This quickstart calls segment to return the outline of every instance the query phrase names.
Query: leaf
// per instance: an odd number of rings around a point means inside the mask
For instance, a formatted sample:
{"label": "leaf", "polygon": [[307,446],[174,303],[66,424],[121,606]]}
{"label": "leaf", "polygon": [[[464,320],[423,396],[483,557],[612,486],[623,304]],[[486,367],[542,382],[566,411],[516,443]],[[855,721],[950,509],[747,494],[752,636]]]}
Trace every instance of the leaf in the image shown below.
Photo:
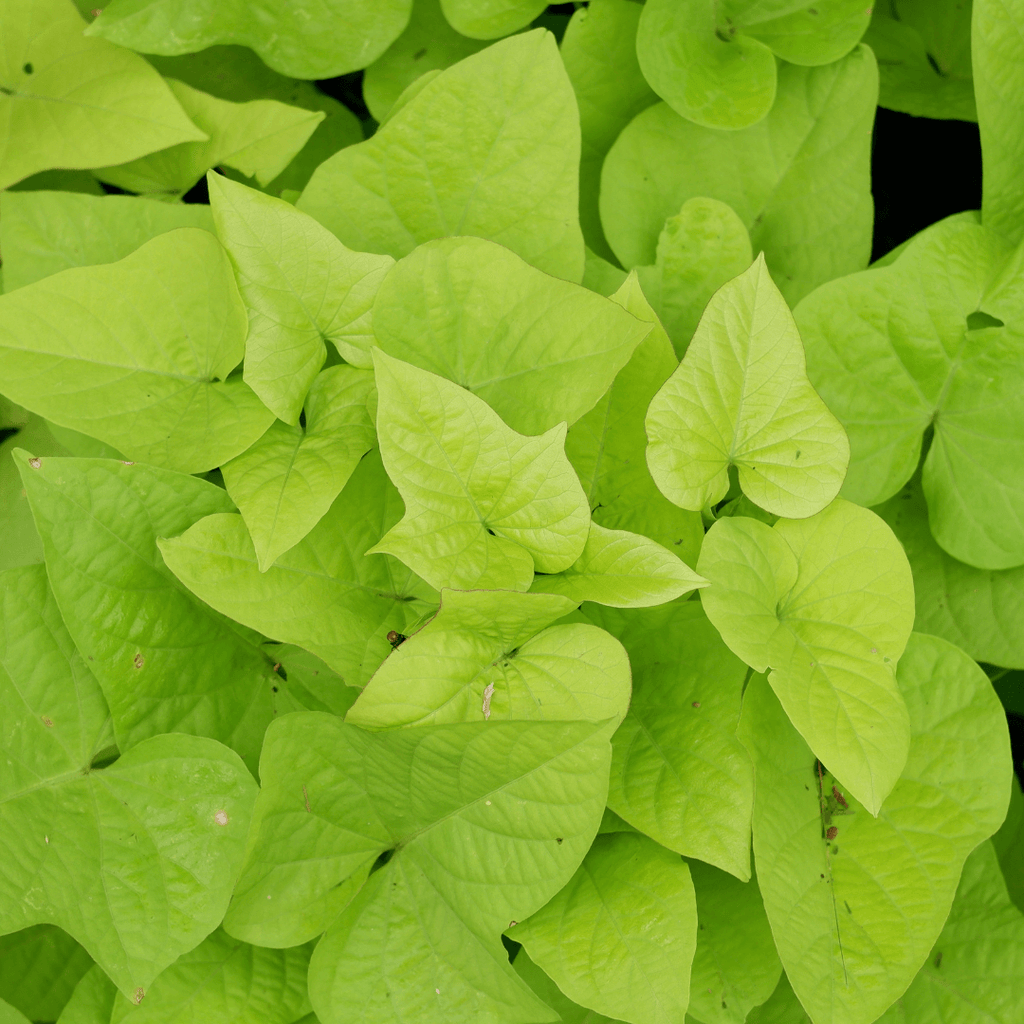
{"label": "leaf", "polygon": [[590,517],[585,496],[564,452],[565,425],[559,424],[538,437],[526,437],[510,429],[482,400],[449,381],[373,350],[378,396],[377,428],[383,463],[406,505],[405,517],[370,550],[397,556],[435,588],[527,590],[535,571],[559,572],[574,563],[585,546]]}
{"label": "leaf", "polygon": [[98,965],[93,965],[77,985],[71,998],[59,1017],[57,1024],[109,1024],[112,1009],[118,993],[116,987],[107,977]]}
{"label": "leaf", "polygon": [[592,522],[584,549],[577,561],[560,574],[535,576],[531,589],[532,593],[562,594],[578,603],[591,601],[616,607],[647,607],[668,602],[707,583],[674,554],[648,538],[623,531],[607,530]]}
{"label": "leaf", "polygon": [[251,539],[240,515],[210,514],[176,538],[160,541],[159,548],[168,567],[191,592],[221,613],[273,639],[302,647],[326,661],[349,685],[361,686],[369,679],[391,649],[385,635],[392,630],[408,635],[437,608],[438,594],[394,558],[366,553],[401,516],[400,499],[385,473],[378,456],[370,454],[360,463],[342,493],[312,531],[265,573],[260,573]]}
{"label": "leaf", "polygon": [[82,38],[85,23],[68,0],[5,0],[0,16],[0,35],[5,43],[0,63],[0,121],[5,125],[0,135],[0,190],[49,167],[86,168],[132,159],[177,143],[204,138],[204,133],[191,122],[167,86],[143,59],[100,40]]}
{"label": "leaf", "polygon": [[45,552],[49,579],[68,629],[97,677],[112,712],[117,741],[122,753],[146,738],[173,731],[208,736],[228,744],[255,768],[263,733],[273,714],[271,662],[232,626],[184,592],[165,567],[156,546],[158,537],[178,533],[205,515],[232,508],[225,491],[199,479],[146,466],[96,459],[32,458],[20,449],[16,456]]}
{"label": "leaf", "polygon": [[350,251],[319,224],[284,201],[267,196],[212,173],[207,177],[218,234],[232,259],[242,297],[250,312],[244,379],[278,417],[295,426],[307,393],[327,355],[325,341],[331,341],[345,359],[367,368],[372,366],[368,351],[374,340],[369,318],[374,296],[394,260],[384,257]]}
{"label": "leaf", "polygon": [[906,706],[896,683],[895,668],[910,635],[914,619],[913,582],[905,554],[891,530],[874,514],[839,498],[824,511],[806,520],[778,522],[774,527],[743,517],[720,519],[708,532],[697,568],[712,582],[701,598],[706,613],[732,651],[759,673],[771,669],[768,680],[798,732],[847,789],[875,815],[903,771],[911,735]]}
{"label": "leaf", "polygon": [[599,402],[568,431],[565,450],[584,487],[594,522],[608,529],[623,529],[647,536],[676,553],[688,564],[695,564],[704,534],[699,515],[680,509],[667,500],[657,488],[647,468],[645,456],[647,441],[643,419],[652,398],[677,365],[670,342],[633,276],[612,297],[637,318],[654,325]]}
{"label": "leaf", "polygon": [[705,1024],[743,1024],[751,1010],[770,997],[779,980],[781,968],[756,879],[744,882],[699,861],[692,861],[689,865],[696,896],[698,927],[696,948],[691,973],[689,1016]]}
{"label": "leaf", "polygon": [[992,844],[996,850],[1010,899],[1024,913],[1024,872],[1021,868],[1024,857],[1024,845],[1021,841],[1024,830],[1024,796],[1019,779],[1015,774],[1011,780],[1011,789],[1009,809],[1005,820],[992,838]]}
{"label": "leaf", "polygon": [[309,1010],[306,977],[311,948],[302,946],[285,950],[264,949],[239,942],[218,929],[195,948],[181,957],[161,975],[146,994],[145,1001],[136,1008],[122,995],[117,997],[109,1024],[130,1021],[134,1024],[188,1024],[201,1021],[205,1024],[234,1024],[239,1021],[259,1020],[268,1024],[290,1024]]}
{"label": "leaf", "polygon": [[181,227],[213,229],[209,208],[198,205],[172,205],[135,197],[116,195],[93,196],[80,193],[39,191],[0,193],[0,243],[4,256],[3,269],[5,290],[9,292],[70,268],[117,262],[156,236]]}
{"label": "leaf", "polygon": [[787,62],[809,66],[829,64],[848,54],[861,38],[868,26],[872,11],[857,0],[844,0],[826,5],[808,5],[790,0],[732,0],[724,5],[725,22],[734,17],[737,29],[768,45],[776,56]]}
{"label": "leaf", "polygon": [[42,416],[105,441],[134,459],[185,472],[205,472],[244,450],[269,427],[272,415],[242,381],[226,379],[243,356],[246,322],[225,252],[207,231],[185,228],[156,237],[126,258],[112,265],[68,270],[0,297],[0,380],[7,396]]}
{"label": "leaf", "polygon": [[1024,237],[1024,193],[1016,170],[1024,156],[1024,149],[1017,130],[1022,118],[1021,101],[1024,78],[1021,61],[1024,56],[1024,4],[1019,0],[974,0],[972,7],[971,36],[971,55],[975,93],[985,172],[982,191],[982,215],[985,226],[1001,234],[1010,242],[1016,244]]}
{"label": "leaf", "polygon": [[87,31],[138,52],[170,55],[197,52],[218,43],[235,43],[251,47],[272,70],[300,79],[327,79],[361,69],[381,54],[402,31],[409,18],[411,0],[385,0],[367,7],[361,0],[325,0],[314,12],[285,5],[261,9],[258,17],[244,0],[215,0],[111,0]]}
{"label": "leaf", "polygon": [[370,113],[379,123],[384,121],[405,89],[427,72],[444,69],[483,48],[487,43],[468,38],[451,27],[442,12],[439,0],[418,0],[413,6],[408,25],[387,51],[366,68],[363,79],[362,96]]}
{"label": "leaf", "polygon": [[440,0],[445,17],[452,27],[462,35],[478,39],[497,39],[515,32],[526,26],[545,10],[546,4],[541,0]]}
{"label": "leaf", "polygon": [[111,745],[109,714],[99,688],[65,630],[41,565],[5,571],[0,588],[0,693],[5,711],[0,780],[0,931],[8,932],[43,923],[56,924],[78,940],[127,995],[139,1002],[154,977],[213,930],[225,910],[241,861],[256,785],[236,755],[209,739],[176,735],[147,739],[106,767],[93,767],[94,760]]}
{"label": "leaf", "polygon": [[960,647],[975,660],[1012,668],[1024,669],[1024,567],[995,571],[980,570],[953,559],[940,548],[933,538],[928,523],[928,512],[918,473],[900,492],[874,510],[889,525],[906,551],[915,579],[916,625],[919,630],[942,636]]}
{"label": "leaf", "polygon": [[719,288],[748,269],[753,259],[747,230],[735,212],[725,204],[713,199],[698,197],[686,200],[678,214],[667,219],[659,236],[655,265],[637,267],[639,282],[673,342],[677,357],[683,357],[707,305]]}
{"label": "leaf", "polygon": [[283,104],[275,100],[255,100],[240,104],[220,99],[169,78],[167,83],[183,108],[208,137],[206,142],[187,142],[130,162],[98,169],[94,172],[100,180],[134,192],[180,196],[189,191],[210,168],[223,164],[235,168],[265,186],[277,177],[305,145],[325,115],[321,112]]}
{"label": "leaf", "polygon": [[937,638],[915,633],[898,668],[900,687],[910,712],[912,739],[906,769],[875,818],[848,791],[844,793],[798,737],[764,680],[755,677],[747,690],[739,733],[755,763],[754,850],[765,906],[782,962],[798,996],[816,1022],[869,1024],[904,991],[926,959],[945,922],[964,860],[972,849],[995,831],[1005,814],[1012,768],[1003,712],[987,678],[962,651]]}
{"label": "leaf", "polygon": [[642,8],[629,0],[591,0],[588,6],[578,8],[570,19],[561,43],[560,52],[579,105],[581,134],[580,192],[580,222],[586,242],[595,253],[606,260],[613,258],[602,229],[598,207],[601,169],[605,156],[618,135],[635,116],[659,99],[641,73],[636,51],[636,34]]}
{"label": "leaf", "polygon": [[741,33],[723,17],[725,24],[719,25],[716,6],[701,0],[649,0],[641,17],[637,37],[637,54],[642,71],[654,90],[681,116],[704,127],[716,129],[741,129],[760,122],[771,109],[776,93],[775,57],[766,45]]}
{"label": "leaf", "polygon": [[760,1006],[753,1009],[747,1017],[747,1024],[812,1024],[811,1019],[804,1010],[792,989],[787,977],[784,972],[770,999]]}
{"label": "leaf", "polygon": [[359,695],[359,689],[349,685],[321,659],[293,645],[268,642],[262,648],[275,662],[274,669],[282,681],[277,684],[279,691],[286,691],[301,709],[327,712],[343,717]]}
{"label": "leaf", "polygon": [[729,492],[728,468],[737,466],[740,487],[752,501],[773,514],[797,519],[817,514],[833,500],[842,484],[850,454],[844,430],[815,392],[807,378],[800,335],[786,302],[770,277],[762,254],[745,273],[722,287],[712,299],[679,366],[652,401],[646,418],[648,467],[659,488],[675,504],[696,511],[716,506]]}
{"label": "leaf", "polygon": [[42,924],[0,937],[0,996],[32,1020],[55,1020],[60,1014],[81,978],[92,966],[92,957],[70,936],[55,926]]}
{"label": "leaf", "polygon": [[0,1024],[30,1024],[27,1018],[18,1010],[0,998]]}
{"label": "leaf", "polygon": [[348,713],[346,720],[363,728],[479,722],[483,720],[622,721],[630,700],[630,672],[627,654],[615,639],[593,625],[578,623],[551,625],[574,607],[571,601],[554,595],[521,594],[505,591],[444,591],[437,615],[390,654]]}
{"label": "leaf", "polygon": [[543,971],[532,962],[525,949],[520,948],[513,962],[513,968],[523,981],[547,1004],[554,1009],[564,1024],[616,1024],[602,1015],[573,1003]]}
{"label": "leaf", "polygon": [[678,214],[685,201],[701,195],[724,202],[736,212],[749,232],[754,253],[764,251],[769,269],[791,305],[821,283],[866,267],[871,249],[870,141],[876,101],[877,69],[871,50],[860,46],[840,61],[817,69],[780,64],[777,101],[759,124],[739,131],[724,132],[700,127],[678,116],[664,103],[647,109],[633,120],[609,151],[602,174],[601,217],[607,239],[624,268],[655,264],[658,239],[667,219]]}
{"label": "leaf", "polygon": [[1024,918],[1008,897],[992,844],[985,841],[967,858],[950,914],[931,954],[905,994],[879,1019],[878,1024],[905,1024],[938,1015],[938,1019],[975,1024],[1007,1024],[1019,1020],[1024,1010],[1024,994],[1018,981],[1024,974]]}
{"label": "leaf", "polygon": [[689,999],[690,966],[694,953],[697,919],[693,887],[686,863],[644,836],[632,832],[600,836],[569,883],[537,913],[513,930],[516,940],[573,1001],[632,1024],[669,1024],[682,1019]]}
{"label": "leaf", "polygon": [[332,366],[316,376],[306,400],[306,426],[290,426],[277,420],[253,446],[222,467],[226,488],[237,505],[252,538],[261,571],[267,571],[280,555],[300,541],[328,511],[361,459],[374,446],[375,436],[367,402],[373,387],[373,374],[348,366]]}
{"label": "leaf", "polygon": [[[1024,312],[1019,297],[1023,253],[1011,254],[1000,237],[977,224],[950,221],[917,238],[893,264],[826,284],[799,306],[796,317],[806,344],[809,376],[850,437],[851,467],[843,493],[862,504],[877,504],[891,497],[911,476],[920,459],[923,433],[931,427],[934,434],[923,467],[923,483],[932,531],[939,544],[953,557],[982,569],[1005,569],[1024,563],[1024,493],[1016,467],[1024,458],[1024,424],[1017,401],[1024,379],[1020,368],[1024,344]],[[979,325],[978,312],[1007,326]]]}
{"label": "leaf", "polygon": [[542,30],[505,39],[443,71],[427,84],[370,139],[337,154],[316,170],[297,207],[315,218],[352,249],[404,257],[420,242],[455,234],[483,237],[504,245],[537,268],[566,280],[580,281],[583,271],[583,244],[576,213],[579,124],[575,100],[552,36]]}
{"label": "leaf", "polygon": [[233,932],[236,913],[271,919],[322,899],[355,870],[392,850],[321,940],[311,962],[309,984],[313,1008],[324,1024],[350,1020],[356,1009],[375,1020],[458,1021],[552,1019],[513,974],[498,936],[511,920],[526,919],[570,879],[595,835],[605,802],[609,727],[577,722],[492,722],[366,732],[330,716],[309,713],[286,716],[268,730],[261,767],[262,785],[248,864],[239,883],[226,927]]}
{"label": "leaf", "polygon": [[614,302],[577,285],[543,274],[500,245],[474,238],[447,238],[423,244],[399,262],[383,281],[373,306],[373,333],[377,346],[390,355],[448,379],[478,395],[514,430],[529,434],[540,433],[563,421],[571,424],[593,408],[652,327]]}
{"label": "leaf", "polygon": [[971,66],[971,5],[955,0],[927,0],[900,0],[899,4],[878,5],[874,10],[870,26],[864,38],[878,57],[880,77],[880,106],[916,116],[977,121]]}
{"label": "leaf", "polygon": [[617,814],[668,849],[712,863],[745,881],[749,878],[750,816],[753,798],[753,776],[749,758],[735,735],[747,669],[726,647],[697,602],[679,601],[656,609],[619,612],[587,605],[587,617],[619,638],[628,651],[633,670],[633,696],[628,715],[613,737],[613,754],[608,805]]}

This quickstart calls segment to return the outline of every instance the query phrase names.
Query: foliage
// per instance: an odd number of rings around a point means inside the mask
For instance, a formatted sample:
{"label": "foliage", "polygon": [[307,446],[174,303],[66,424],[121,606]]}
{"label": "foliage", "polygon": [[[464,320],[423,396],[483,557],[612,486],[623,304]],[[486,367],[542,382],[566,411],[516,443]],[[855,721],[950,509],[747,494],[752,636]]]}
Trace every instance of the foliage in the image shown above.
{"label": "foliage", "polygon": [[[325,0],[303,5],[204,0],[0,0],[0,895],[0,1024],[744,1024],[1017,1024],[1024,1019],[1024,798],[1014,774],[1005,709],[1024,714],[1024,185],[1024,4],[1018,0],[821,0],[591,0],[570,13],[537,0]],[[877,104],[921,116],[978,120],[985,164],[982,208],[939,221],[872,265],[871,131]]]}

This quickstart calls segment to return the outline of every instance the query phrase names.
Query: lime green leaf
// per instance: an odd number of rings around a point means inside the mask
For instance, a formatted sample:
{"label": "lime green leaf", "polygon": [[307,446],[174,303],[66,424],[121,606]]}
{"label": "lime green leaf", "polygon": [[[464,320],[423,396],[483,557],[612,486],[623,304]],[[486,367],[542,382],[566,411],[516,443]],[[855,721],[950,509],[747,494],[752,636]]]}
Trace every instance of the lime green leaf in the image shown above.
{"label": "lime green leaf", "polygon": [[[580,194],[580,222],[587,243],[596,254],[605,259],[613,258],[602,229],[598,207],[601,167],[609,149],[622,129],[639,113],[658,99],[641,72],[636,53],[636,35],[642,7],[631,0],[591,0],[590,4],[575,11],[565,31],[560,52],[579,104],[581,132]],[[610,294],[618,284],[602,294]]]}
{"label": "lime green leaf", "polygon": [[690,867],[696,898],[698,925],[697,940],[691,974],[690,1016],[704,1024],[743,1024],[752,1008],[764,1002],[774,991],[782,971],[756,879],[742,882],[726,873],[699,861],[692,861]]}
{"label": "lime green leaf", "polygon": [[540,30],[505,39],[443,71],[427,84],[368,141],[342,151],[318,168],[297,206],[317,219],[351,249],[403,257],[423,241],[455,234],[485,237],[505,246],[542,271],[577,282],[583,274],[583,244],[577,218],[577,177],[579,157],[579,119],[575,100],[552,35]]}
{"label": "lime green leaf", "polygon": [[785,973],[783,973],[775,990],[770,998],[762,1005],[754,1008],[747,1017],[746,1024],[812,1024],[811,1019],[804,1010],[793,990]]}
{"label": "lime green leaf", "polygon": [[290,1024],[309,1010],[306,977],[311,948],[304,946],[283,950],[266,949],[248,945],[230,937],[218,929],[195,948],[181,957],[159,977],[146,994],[145,1001],[136,1007],[122,995],[117,996],[109,1024],[130,1021],[134,1024],[188,1024],[202,1020],[203,1024],[235,1024],[240,1021],[258,1020],[264,1024]]}
{"label": "lime green leaf", "polygon": [[89,35],[98,35],[119,45],[145,53],[170,55],[197,52],[219,43],[235,43],[250,47],[276,72],[301,79],[325,79],[361,69],[378,57],[403,30],[409,18],[411,0],[385,0],[369,5],[360,0],[327,0],[313,12],[286,4],[259,10],[258,16],[244,0],[110,0],[88,30]]}
{"label": "lime green leaf", "polygon": [[971,44],[974,85],[985,170],[982,193],[982,214],[985,226],[998,232],[1014,243],[1020,242],[1024,233],[1024,194],[1018,170],[1024,157],[1024,145],[1018,127],[1024,114],[1024,34],[1024,4],[1019,0],[974,0],[971,27]]}
{"label": "lime green leaf", "polygon": [[879,106],[916,116],[977,121],[971,66],[971,23],[972,5],[958,0],[901,0],[876,6],[864,41],[871,46],[879,61],[880,83]]}
{"label": "lime green leaf", "polygon": [[91,768],[97,755],[109,750],[112,738],[108,711],[99,687],[64,627],[41,565],[3,572],[0,587],[0,685],[5,711],[0,788],[0,928],[5,933],[41,923],[57,924],[79,941],[125,993],[139,1001],[158,973],[209,933],[222,916],[241,861],[256,785],[236,755],[209,739],[166,735],[145,741],[105,768]]}
{"label": "lime green leaf", "polygon": [[1024,669],[1024,567],[995,571],[980,570],[956,560],[941,549],[932,537],[919,473],[889,501],[874,510],[893,530],[907,554],[915,580],[916,628],[952,641],[976,660],[1011,668]]}
{"label": "lime green leaf", "polygon": [[532,593],[563,594],[577,604],[587,601],[618,607],[645,607],[665,603],[708,583],[671,552],[647,537],[623,531],[608,530],[592,522],[584,549],[577,561],[561,573],[550,575],[537,575],[531,587]]}
{"label": "lime green leaf", "polygon": [[728,0],[721,6],[725,22],[734,21],[737,30],[765,43],[778,58],[795,64],[813,66],[831,63],[848,54],[866,32],[871,15],[871,8],[859,0],[836,0],[830,4],[804,3],[799,0]]}
{"label": "lime green leaf", "polygon": [[641,18],[637,38],[637,53],[641,69],[649,83],[677,114],[699,125],[716,129],[740,129],[760,122],[771,108],[776,94],[776,65],[772,51],[764,44],[743,34],[736,35],[736,27],[729,24],[718,25],[717,6],[704,0],[648,0]]}
{"label": "lime green leaf", "polygon": [[117,989],[99,966],[95,964],[83,977],[76,987],[74,993],[59,1018],[58,1024],[109,1024],[112,1011],[117,994]]}
{"label": "lime green leaf", "polygon": [[628,650],[633,670],[633,696],[628,714],[613,738],[613,756],[608,806],[632,825],[671,850],[712,863],[744,880],[749,878],[750,817],[753,798],[753,777],[749,758],[735,735],[746,668],[726,647],[697,602],[679,602],[651,610],[618,612],[587,605],[586,616],[618,637]]}
{"label": "lime green leaf", "polygon": [[774,515],[800,519],[818,513],[834,499],[842,483],[849,458],[849,446],[842,427],[815,392],[806,376],[803,347],[793,317],[767,270],[762,254],[745,273],[722,287],[711,300],[681,364],[653,400],[647,414],[648,466],[661,491],[677,505],[696,511],[718,504],[729,492],[728,468],[737,466],[740,486],[751,500]]}
{"label": "lime green leaf", "polygon": [[32,1024],[20,1011],[0,998],[0,1024]]}
{"label": "lime green leaf", "polygon": [[143,59],[100,40],[82,38],[85,23],[69,0],[6,0],[0,12],[0,35],[5,41],[0,66],[0,190],[32,174],[51,168],[89,168],[108,163],[130,160],[174,144],[206,137],[189,119],[168,87]]}
{"label": "lime green leaf", "polygon": [[673,342],[676,353],[681,358],[688,346],[708,302],[719,288],[748,269],[753,259],[749,236],[743,223],[731,208],[715,199],[696,197],[686,201],[679,213],[667,219],[658,239],[655,265],[637,267],[639,282]]}
{"label": "lime green leaf", "polygon": [[212,166],[227,165],[265,185],[277,177],[303,147],[324,117],[324,113],[286,105],[274,100],[256,100],[239,104],[217,98],[170,78],[168,84],[181,105],[208,137],[206,142],[187,142],[133,161],[96,170],[95,174],[100,180],[134,192],[181,196],[194,186]]}
{"label": "lime green leaf", "polygon": [[171,731],[209,736],[230,744],[255,768],[263,732],[273,714],[271,662],[227,623],[184,592],[164,566],[157,548],[157,537],[179,533],[202,516],[232,508],[225,491],[194,477],[140,465],[95,459],[31,458],[19,450],[17,460],[46,554],[47,569],[57,602],[79,649],[87,656],[111,708],[119,747],[124,751],[145,738]]}
{"label": "lime green leaf", "polygon": [[214,229],[209,208],[201,205],[172,205],[130,196],[94,196],[81,193],[37,191],[0,193],[0,247],[3,253],[4,286],[7,292],[70,268],[117,262],[157,235],[182,227]]}
{"label": "lime green leaf", "polygon": [[703,195],[729,204],[749,231],[754,252],[763,251],[771,272],[791,305],[819,284],[866,267],[870,255],[873,207],[870,191],[870,145],[876,101],[877,67],[871,51],[862,45],[838,62],[817,69],[780,64],[777,102],[761,123],[740,131],[725,132],[704,128],[678,116],[664,103],[638,114],[610,149],[602,175],[601,216],[608,242],[624,267],[655,264],[658,239],[667,219],[678,214],[686,200]]}
{"label": "lime green leaf", "polygon": [[697,919],[693,886],[686,863],[645,836],[632,832],[599,836],[571,881],[541,910],[509,931],[569,998],[596,1011],[633,1024],[674,1024],[683,1018],[689,999],[690,969],[696,941]]}
{"label": "lime green leaf", "polygon": [[366,553],[401,516],[401,501],[375,454],[365,457],[334,504],[308,535],[264,573],[260,573],[254,547],[240,515],[208,515],[178,537],[158,544],[168,567],[189,590],[217,610],[273,639],[300,646],[325,660],[349,685],[362,686],[391,651],[385,635],[392,630],[407,635],[437,608],[437,593],[392,557]]}
{"label": "lime green leaf", "polygon": [[55,926],[43,924],[0,937],[0,997],[33,1020],[55,1020],[70,998],[77,984],[93,964],[92,958],[70,935]]}
{"label": "lime green leaf", "polygon": [[695,564],[704,532],[699,516],[670,503],[656,487],[644,459],[647,442],[643,418],[652,398],[677,366],[670,342],[632,275],[612,298],[640,320],[654,325],[598,404],[570,428],[566,441],[566,452],[583,485],[595,523],[609,529],[622,529],[647,536],[676,553],[688,564]]}
{"label": "lime green leaf", "polygon": [[497,39],[520,30],[536,18],[548,6],[543,0],[440,0],[442,10],[447,21],[456,31],[467,37],[484,40]]}
{"label": "lime green leaf", "polygon": [[1006,811],[1012,767],[1004,713],[987,678],[962,651],[937,638],[915,633],[899,666],[900,687],[910,712],[912,739],[906,769],[874,818],[801,741],[763,679],[753,678],[746,693],[740,733],[755,762],[754,849],[760,885],[779,954],[796,992],[817,1024],[869,1024],[908,987],[942,931],[966,855],[997,828]]}
{"label": "lime green leaf", "polygon": [[286,691],[303,710],[325,711],[343,717],[359,695],[359,689],[346,684],[343,678],[323,661],[307,651],[293,645],[267,641],[262,648],[274,662],[274,670],[280,676],[279,691]]}
{"label": "lime green leaf", "polygon": [[448,238],[426,243],[400,261],[382,282],[373,307],[373,332],[378,346],[390,355],[452,380],[482,398],[512,429],[529,434],[540,433],[563,421],[572,424],[595,405],[651,328],[618,304],[585,288],[542,273],[502,246],[476,238]]}
{"label": "lime green leaf", "polygon": [[1024,426],[1018,400],[1024,381],[1024,311],[1019,298],[1023,251],[1011,255],[999,235],[973,223],[948,221],[916,239],[893,264],[826,284],[800,304],[796,316],[806,344],[809,376],[851,437],[851,467],[843,493],[862,504],[877,504],[892,496],[911,476],[920,458],[922,435],[931,426],[935,432],[922,470],[933,535],[949,555],[982,569],[1005,569],[1024,563],[1024,487],[1016,467],[1024,462]]}
{"label": "lime green leaf", "polygon": [[482,49],[486,44],[460,34],[453,29],[445,18],[438,0],[417,0],[406,28],[384,54],[366,68],[363,79],[363,98],[370,113],[379,122],[384,121],[405,89],[426,72],[442,70]]}
{"label": "lime green leaf", "polygon": [[505,591],[445,591],[437,615],[389,656],[357,700],[345,720],[364,728],[512,720],[622,720],[630,701],[630,674],[628,657],[619,642],[595,626],[579,623],[550,625],[573,608],[572,601],[553,595],[522,594]]}
{"label": "lime green leaf", "polygon": [[289,204],[210,173],[210,196],[219,237],[231,256],[243,300],[250,311],[244,379],[276,415],[289,424],[296,425],[305,396],[327,355],[325,341],[331,341],[346,359],[368,369],[372,365],[368,353],[373,341],[369,312],[381,282],[393,262],[390,257],[351,252],[318,223]]}
{"label": "lime green leaf", "polygon": [[251,854],[238,885],[226,926],[233,932],[236,907],[251,918],[271,919],[326,897],[337,884],[387,851],[394,851],[331,926],[314,953],[309,980],[313,1007],[324,1024],[351,1020],[358,1011],[378,1021],[505,1021],[554,1019],[513,975],[498,936],[512,921],[529,917],[569,880],[593,840],[603,811],[609,752],[608,727],[578,722],[489,722],[367,732],[323,714],[295,714],[281,719],[268,729],[261,766],[263,786],[255,814]]}
{"label": "lime green leaf", "polygon": [[1020,910],[1024,913],[1024,797],[1019,780],[1015,773],[1012,779],[1010,803],[1006,818],[991,840],[997,853],[1010,898]]}
{"label": "lime green leaf", "polygon": [[370,550],[395,555],[435,587],[526,590],[533,579],[533,571],[560,572],[577,560],[585,545],[591,519],[585,496],[564,452],[565,425],[560,423],[539,437],[526,437],[510,429],[481,399],[453,383],[373,349],[379,403],[377,426],[383,462],[405,503],[406,515]]}
{"label": "lime green leaf", "polygon": [[373,447],[375,437],[367,401],[373,386],[373,374],[350,366],[334,366],[318,374],[306,398],[306,427],[276,422],[252,447],[222,467],[226,489],[237,505],[253,541],[261,571],[266,571],[282,553],[293,547],[312,529],[332,505],[362,457]]}
{"label": "lime green leaf", "polygon": [[242,452],[265,431],[274,417],[242,381],[226,379],[243,356],[246,319],[226,254],[209,232],[185,228],[155,237],[127,258],[108,266],[68,270],[0,297],[0,385],[10,398],[53,421],[101,439],[133,458],[185,472],[206,471]]}
{"label": "lime green leaf", "polygon": [[949,917],[929,957],[905,994],[878,1020],[878,1024],[905,1024],[932,1019],[978,1024],[1012,1024],[1024,1017],[1024,990],[1019,983],[1024,974],[1024,917],[1009,899],[992,843],[984,842],[967,858]]}
{"label": "lime green leaf", "polygon": [[719,519],[706,536],[698,568],[712,583],[702,596],[705,611],[731,649],[759,673],[771,668],[770,683],[798,732],[847,789],[875,815],[905,767],[910,736],[906,705],[896,684],[895,668],[910,635],[914,617],[913,580],[904,552],[890,529],[874,514],[839,498],[824,511],[806,520],[778,522],[774,527],[746,518]]}
{"label": "lime green leaf", "polygon": [[525,949],[520,948],[513,962],[513,968],[520,977],[544,1002],[555,1010],[563,1024],[617,1024],[602,1015],[578,1005],[565,996],[558,987],[529,957]]}

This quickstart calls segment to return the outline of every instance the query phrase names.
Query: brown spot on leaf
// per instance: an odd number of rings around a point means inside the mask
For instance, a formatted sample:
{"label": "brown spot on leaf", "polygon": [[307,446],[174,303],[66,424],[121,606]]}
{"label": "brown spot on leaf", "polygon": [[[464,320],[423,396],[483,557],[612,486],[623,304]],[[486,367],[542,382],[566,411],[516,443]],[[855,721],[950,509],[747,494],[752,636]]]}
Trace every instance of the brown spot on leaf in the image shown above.
{"label": "brown spot on leaf", "polygon": [[701,702],[697,701],[693,701],[695,702],[692,702],[692,707],[698,710],[701,706]]}
{"label": "brown spot on leaf", "polygon": [[46,715],[42,716],[42,721],[45,726],[52,729],[54,723],[50,717]]}
{"label": "brown spot on leaf", "polygon": [[29,464],[31,468],[35,469],[39,469],[41,466],[41,459],[37,457],[29,458]]}
{"label": "brown spot on leaf", "polygon": [[215,823],[221,826],[226,826],[229,821],[229,817],[225,810],[220,810],[215,813],[214,818]]}
{"label": "brown spot on leaf", "polygon": [[137,652],[133,660],[133,664],[136,669],[141,669],[144,665],[145,661],[144,657],[141,652]]}
{"label": "brown spot on leaf", "polygon": [[838,833],[838,830],[836,826],[830,826],[826,832],[826,839],[830,841],[835,839]]}
{"label": "brown spot on leaf", "polygon": [[144,987],[137,987],[134,993],[133,1000],[136,1005],[140,1005],[145,995]]}

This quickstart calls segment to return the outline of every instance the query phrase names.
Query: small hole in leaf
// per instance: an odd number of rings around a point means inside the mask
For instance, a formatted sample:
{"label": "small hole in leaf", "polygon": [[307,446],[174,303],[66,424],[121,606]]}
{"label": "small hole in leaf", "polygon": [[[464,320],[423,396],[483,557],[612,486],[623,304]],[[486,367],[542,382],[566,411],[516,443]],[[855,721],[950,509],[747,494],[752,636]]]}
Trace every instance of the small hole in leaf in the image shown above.
{"label": "small hole in leaf", "polygon": [[968,315],[967,320],[967,326],[968,330],[975,330],[993,327],[1004,327],[1003,321],[984,312],[979,310]]}
{"label": "small hole in leaf", "polygon": [[25,74],[29,75],[33,74],[34,69],[32,63],[24,63],[23,70]]}
{"label": "small hole in leaf", "polygon": [[225,810],[218,810],[214,816],[215,823],[221,826],[226,826],[228,823],[229,817]]}
{"label": "small hole in leaf", "polygon": [[381,853],[371,867],[369,874],[372,874],[386,865],[394,855],[395,851],[394,849],[389,849]]}

